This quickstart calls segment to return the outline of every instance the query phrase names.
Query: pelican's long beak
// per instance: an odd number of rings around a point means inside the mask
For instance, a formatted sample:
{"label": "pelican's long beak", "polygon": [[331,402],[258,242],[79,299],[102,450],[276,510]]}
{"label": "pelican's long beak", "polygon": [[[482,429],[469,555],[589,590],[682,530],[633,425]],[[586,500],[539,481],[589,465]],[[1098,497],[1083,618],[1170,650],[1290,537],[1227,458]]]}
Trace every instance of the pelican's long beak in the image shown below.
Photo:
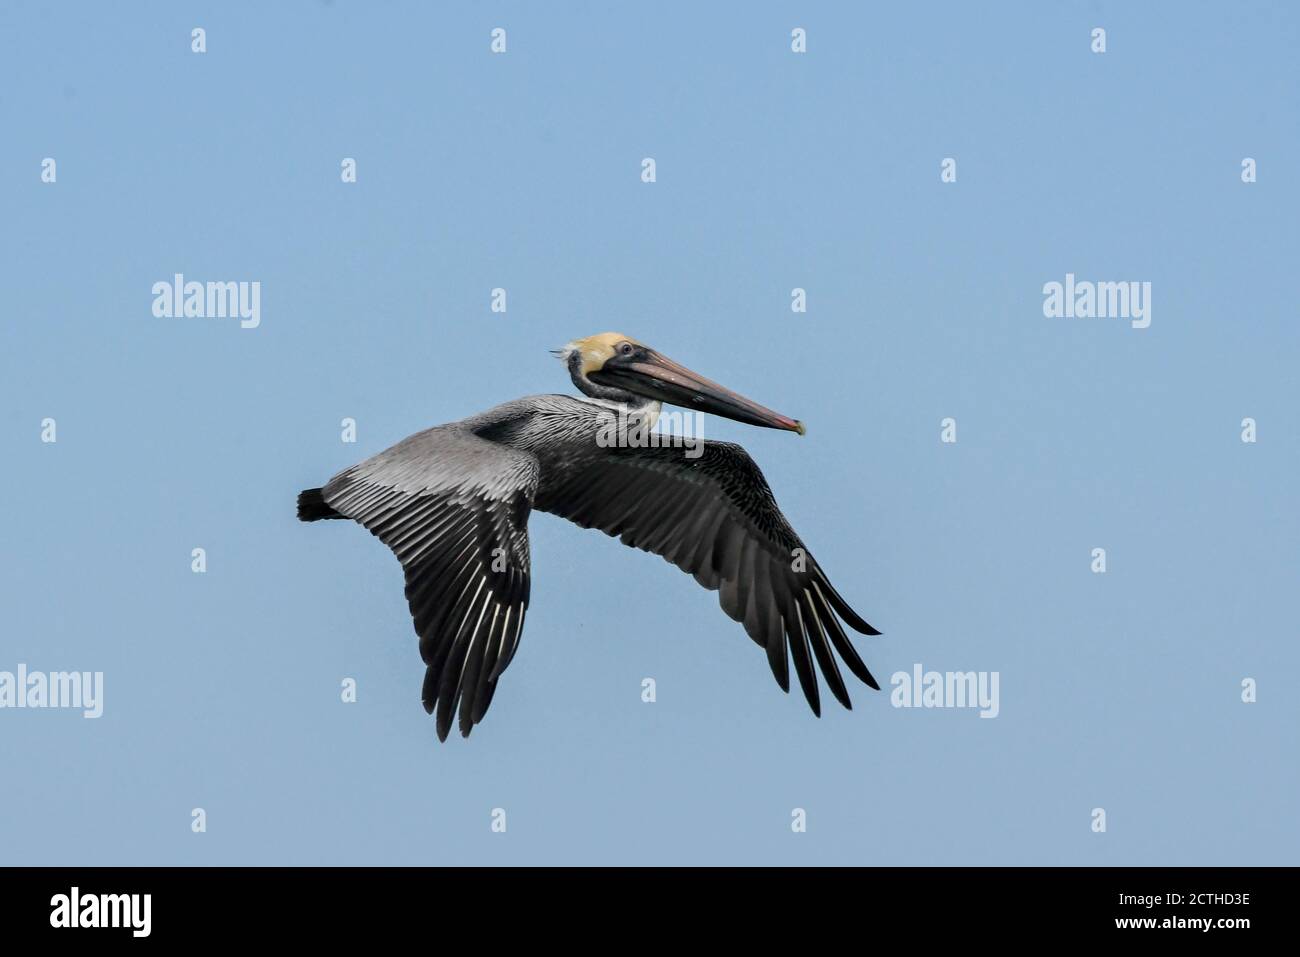
{"label": "pelican's long beak", "polygon": [[606,362],[602,368],[589,374],[590,380],[626,390],[648,398],[690,409],[712,413],[751,425],[792,431],[804,435],[805,427],[801,422],[775,412],[696,373],[650,349],[642,349],[641,354],[626,363],[616,357]]}

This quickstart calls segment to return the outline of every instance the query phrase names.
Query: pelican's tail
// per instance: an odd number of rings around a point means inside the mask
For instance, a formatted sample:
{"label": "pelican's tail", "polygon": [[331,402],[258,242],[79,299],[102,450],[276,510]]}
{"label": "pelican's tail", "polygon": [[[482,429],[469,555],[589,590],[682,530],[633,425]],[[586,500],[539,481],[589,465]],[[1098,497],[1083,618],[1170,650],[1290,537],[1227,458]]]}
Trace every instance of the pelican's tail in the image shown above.
{"label": "pelican's tail", "polygon": [[347,517],[334,510],[323,497],[321,488],[305,489],[299,494],[297,502],[298,516],[299,520],[306,522],[328,519],[343,518]]}

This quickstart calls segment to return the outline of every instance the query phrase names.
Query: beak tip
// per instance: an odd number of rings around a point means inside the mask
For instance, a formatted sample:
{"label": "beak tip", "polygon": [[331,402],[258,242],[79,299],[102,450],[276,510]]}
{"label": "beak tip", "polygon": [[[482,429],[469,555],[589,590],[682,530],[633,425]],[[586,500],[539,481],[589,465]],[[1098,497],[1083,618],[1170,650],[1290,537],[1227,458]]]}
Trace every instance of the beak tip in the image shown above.
{"label": "beak tip", "polygon": [[794,430],[798,435],[803,436],[806,434],[806,426],[800,421],[796,420]]}

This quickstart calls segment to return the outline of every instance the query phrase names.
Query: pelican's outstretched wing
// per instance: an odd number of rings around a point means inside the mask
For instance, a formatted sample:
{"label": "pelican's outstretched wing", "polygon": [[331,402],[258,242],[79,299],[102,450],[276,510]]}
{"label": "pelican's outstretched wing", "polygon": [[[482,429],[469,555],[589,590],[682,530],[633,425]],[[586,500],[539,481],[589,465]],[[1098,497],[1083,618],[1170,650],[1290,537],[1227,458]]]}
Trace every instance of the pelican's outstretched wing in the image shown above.
{"label": "pelican's outstretched wing", "polygon": [[853,673],[872,688],[880,688],[846,636],[837,615],[857,631],[869,635],[880,634],[856,614],[834,588],[778,508],[763,475],[744,449],[731,443],[703,442],[701,455],[690,459],[681,447],[599,447],[593,442],[552,474],[548,468],[535,497],[534,507],[619,537],[624,544],[660,555],[693,576],[704,587],[718,590],[721,607],[766,651],[773,674],[783,690],[789,691],[788,652],[811,709],[820,716],[819,685],[811,662],[815,659],[834,696],[846,707],[852,706],[835,658],[836,651]]}
{"label": "pelican's outstretched wing", "polygon": [[[427,712],[437,710],[436,731],[444,741],[459,702],[459,729],[465,737],[482,718],[492,699],[498,678],[516,652],[528,604],[530,567],[527,522],[538,480],[538,463],[533,455],[487,441],[458,426],[442,426],[417,434],[332,478],[318,493],[327,508],[361,523],[393,550],[405,569],[406,594],[426,667],[422,698]],[[305,507],[300,496],[300,516],[325,517],[319,505]]]}

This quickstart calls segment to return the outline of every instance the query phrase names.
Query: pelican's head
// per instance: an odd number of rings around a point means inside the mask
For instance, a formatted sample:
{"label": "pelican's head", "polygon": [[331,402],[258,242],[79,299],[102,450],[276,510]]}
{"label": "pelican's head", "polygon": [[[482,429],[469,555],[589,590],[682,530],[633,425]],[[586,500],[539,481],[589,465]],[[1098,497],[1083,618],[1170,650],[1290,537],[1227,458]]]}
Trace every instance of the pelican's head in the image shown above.
{"label": "pelican's head", "polygon": [[637,404],[651,400],[716,414],[748,424],[792,431],[802,435],[806,430],[801,422],[776,413],[693,372],[627,335],[609,332],[572,341],[555,353],[566,363],[576,388],[594,398]]}

